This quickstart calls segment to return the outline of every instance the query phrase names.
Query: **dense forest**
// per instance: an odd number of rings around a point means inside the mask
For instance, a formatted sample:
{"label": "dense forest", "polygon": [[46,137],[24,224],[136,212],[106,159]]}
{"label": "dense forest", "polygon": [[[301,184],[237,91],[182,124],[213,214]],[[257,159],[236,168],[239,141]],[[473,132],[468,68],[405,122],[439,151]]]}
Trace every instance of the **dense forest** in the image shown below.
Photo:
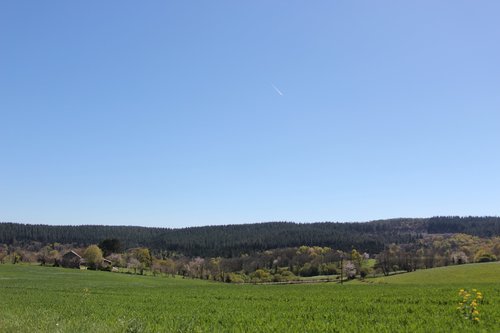
{"label": "dense forest", "polygon": [[451,216],[414,219],[406,218],[382,220],[360,223],[335,223],[331,222],[311,223],[276,222],[236,225],[194,227],[177,229],[128,226],[103,226],[99,225],[63,226],[36,225],[13,223],[0,223],[0,244],[12,245],[32,242],[72,244],[78,248],[98,243],[105,239],[119,239],[124,248],[146,247],[155,252],[167,252],[180,254],[190,257],[200,256],[205,257],[238,257],[244,254],[253,253],[273,249],[307,246],[329,247],[345,251],[355,248],[362,252],[379,253],[385,249],[387,244],[403,244],[414,243],[427,235],[461,233],[481,237],[492,237],[500,235],[500,217],[455,217]]}

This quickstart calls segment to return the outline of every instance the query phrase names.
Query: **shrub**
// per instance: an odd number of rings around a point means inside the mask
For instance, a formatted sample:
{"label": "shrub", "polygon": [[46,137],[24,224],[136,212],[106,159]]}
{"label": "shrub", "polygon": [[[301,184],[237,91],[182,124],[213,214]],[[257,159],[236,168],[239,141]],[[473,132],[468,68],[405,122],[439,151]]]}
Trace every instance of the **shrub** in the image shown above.
{"label": "shrub", "polygon": [[271,282],[272,277],[270,273],[265,270],[261,269],[258,269],[250,275],[252,283],[253,282]]}
{"label": "shrub", "polygon": [[475,253],[474,257],[474,261],[477,262],[485,262],[496,261],[497,259],[497,257],[492,253],[483,248],[481,248]]}

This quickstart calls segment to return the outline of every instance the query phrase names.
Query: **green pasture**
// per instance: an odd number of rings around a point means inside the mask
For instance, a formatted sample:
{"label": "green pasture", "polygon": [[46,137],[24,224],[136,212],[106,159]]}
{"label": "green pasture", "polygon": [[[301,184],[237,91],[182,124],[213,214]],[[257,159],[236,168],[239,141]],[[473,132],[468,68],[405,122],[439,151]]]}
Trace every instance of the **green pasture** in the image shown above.
{"label": "green pasture", "polygon": [[370,281],[378,283],[400,284],[419,285],[428,285],[435,284],[439,285],[448,284],[459,284],[465,286],[471,286],[471,288],[479,283],[493,283],[500,284],[500,262],[492,262],[490,263],[472,264],[441,267],[425,270],[418,270],[409,274],[400,274],[392,276],[376,278]]}
{"label": "green pasture", "polygon": [[[495,263],[457,266],[435,269],[371,280],[365,283],[330,283],[295,285],[235,285],[177,278],[156,277],[34,266],[0,265],[0,332],[500,332],[500,265]],[[477,324],[461,319],[456,310],[459,288],[477,288],[484,293],[484,303],[480,305],[481,321]]]}

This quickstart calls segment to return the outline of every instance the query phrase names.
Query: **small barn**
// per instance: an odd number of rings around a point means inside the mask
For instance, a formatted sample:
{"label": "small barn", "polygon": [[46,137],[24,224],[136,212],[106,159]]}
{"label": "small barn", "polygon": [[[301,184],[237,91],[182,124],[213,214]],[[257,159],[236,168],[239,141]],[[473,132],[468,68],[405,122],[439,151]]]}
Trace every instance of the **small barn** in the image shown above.
{"label": "small barn", "polygon": [[63,267],[70,268],[78,268],[81,266],[80,265],[84,264],[84,259],[79,254],[72,250],[62,256],[61,262],[61,266]]}
{"label": "small barn", "polygon": [[105,258],[104,257],[102,264],[101,262],[101,267],[105,268],[109,268],[112,267],[112,262],[109,260]]}

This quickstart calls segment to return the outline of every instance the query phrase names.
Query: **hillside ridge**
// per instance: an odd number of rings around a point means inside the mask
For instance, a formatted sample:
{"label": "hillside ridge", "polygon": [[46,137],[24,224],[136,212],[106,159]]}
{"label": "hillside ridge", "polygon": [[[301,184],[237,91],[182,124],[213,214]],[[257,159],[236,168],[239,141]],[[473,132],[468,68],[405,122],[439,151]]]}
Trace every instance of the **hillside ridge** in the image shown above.
{"label": "hillside ridge", "polygon": [[118,238],[126,248],[143,246],[156,250],[178,252],[191,256],[238,256],[242,254],[271,249],[305,245],[312,246],[327,246],[348,251],[354,247],[362,251],[371,252],[379,252],[389,243],[409,243],[427,234],[462,233],[483,237],[491,237],[500,235],[500,217],[467,217],[449,216],[447,217],[415,218],[400,218],[362,222],[322,222],[306,223],[284,222],[271,222],[178,228],[96,225],[61,226],[34,224],[9,223],[5,222],[0,223],[0,243],[9,244],[32,242],[51,243],[57,242],[84,246],[98,243],[104,239]]}

